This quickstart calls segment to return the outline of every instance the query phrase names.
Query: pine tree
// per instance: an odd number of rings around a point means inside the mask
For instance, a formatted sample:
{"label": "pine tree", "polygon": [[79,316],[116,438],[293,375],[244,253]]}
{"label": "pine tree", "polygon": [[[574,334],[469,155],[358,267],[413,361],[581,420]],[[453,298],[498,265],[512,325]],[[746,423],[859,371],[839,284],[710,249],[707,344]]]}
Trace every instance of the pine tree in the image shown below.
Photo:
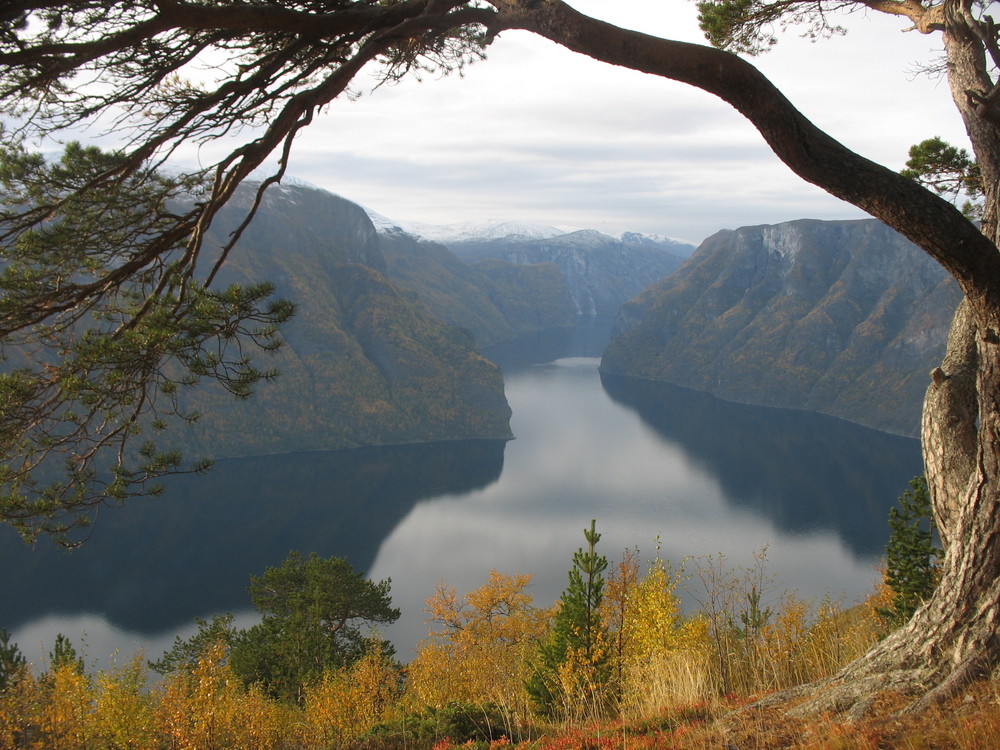
{"label": "pine tree", "polygon": [[937,583],[939,573],[937,564],[942,552],[934,543],[935,529],[927,484],[923,477],[916,477],[910,481],[910,487],[899,499],[899,507],[894,507],[890,510],[889,521],[891,532],[887,548],[887,565],[885,580],[892,592],[892,598],[890,606],[879,611],[883,619],[894,628],[906,623],[917,609],[932,593]]}
{"label": "pine tree", "polygon": [[528,691],[540,712],[552,715],[560,705],[568,709],[574,697],[568,694],[571,683],[579,683],[574,678],[585,677],[589,694],[603,692],[609,682],[610,672],[607,645],[607,635],[600,616],[600,609],[605,581],[602,575],[608,564],[606,557],[596,553],[596,544],[601,539],[593,519],[589,530],[583,529],[588,549],[579,548],[573,557],[573,566],[568,573],[569,585],[564,591],[550,633],[540,644],[538,659],[533,673],[527,684]]}
{"label": "pine tree", "polygon": [[5,690],[22,670],[26,667],[27,663],[17,644],[11,641],[11,635],[5,628],[0,630],[0,691]]}
{"label": "pine tree", "polygon": [[209,649],[219,645],[227,652],[232,673],[247,685],[256,684],[271,697],[294,701],[302,701],[307,687],[321,679],[325,671],[351,667],[377,647],[380,653],[392,655],[392,645],[364,633],[369,626],[393,623],[399,616],[399,610],[391,606],[389,578],[378,582],[368,580],[354,570],[346,559],[337,557],[324,558],[313,552],[308,558],[293,550],[280,566],[267,568],[261,576],[251,576],[249,591],[254,607],[263,616],[260,622],[246,629],[234,628],[232,614],[217,615],[210,620],[198,620],[198,633],[186,640],[176,639],[173,648],[149,666],[162,674],[192,669]]}
{"label": "pine tree", "polygon": [[78,653],[70,640],[63,633],[58,633],[55,638],[53,650],[49,652],[50,671],[54,671],[64,667],[70,667],[79,674],[83,674],[85,670],[84,659]]}

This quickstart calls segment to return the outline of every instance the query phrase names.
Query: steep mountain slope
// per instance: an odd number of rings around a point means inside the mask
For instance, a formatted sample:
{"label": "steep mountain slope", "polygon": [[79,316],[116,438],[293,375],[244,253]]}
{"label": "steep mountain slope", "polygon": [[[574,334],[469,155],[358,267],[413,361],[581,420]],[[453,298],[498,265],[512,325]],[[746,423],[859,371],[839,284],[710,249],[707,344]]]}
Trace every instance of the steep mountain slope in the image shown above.
{"label": "steep mountain slope", "polygon": [[398,285],[414,292],[430,311],[443,320],[471,331],[479,347],[486,347],[533,331],[572,326],[575,321],[575,307],[565,280],[553,264],[523,266],[492,260],[470,265],[462,262],[442,245],[420,239],[397,228],[380,230],[379,237],[389,278]]}
{"label": "steep mountain slope", "polygon": [[499,237],[469,238],[443,241],[449,249],[464,261],[471,263],[488,259],[496,259],[523,265],[550,263],[558,267],[566,281],[578,315],[613,316],[624,302],[679,267],[691,247],[678,242],[626,232],[621,241],[593,230],[582,230],[547,238],[525,239],[523,233]]}
{"label": "steep mountain slope", "polygon": [[959,292],[950,277],[914,245],[875,220],[828,222],[804,220],[783,224],[722,231],[707,239],[682,268],[623,307],[617,325],[619,333],[603,355],[603,372],[663,381],[704,391],[732,401],[818,411],[887,431],[913,435],[918,431],[920,406],[930,370],[938,363]]}
{"label": "steep mountain slope", "polygon": [[[470,334],[435,318],[412,294],[402,292],[385,276],[386,264],[375,229],[362,208],[324,191],[301,186],[280,186],[269,190],[259,212],[227,262],[220,280],[226,284],[273,280],[279,296],[295,301],[299,311],[285,329],[286,346],[274,356],[259,355],[260,365],[278,367],[282,377],[260,386],[251,400],[238,403],[210,389],[191,391],[188,405],[204,414],[185,441],[190,448],[220,457],[454,439],[510,437],[509,417],[500,370],[476,353]],[[214,222],[211,231],[216,241],[228,235],[240,220],[251,194],[246,189]]]}

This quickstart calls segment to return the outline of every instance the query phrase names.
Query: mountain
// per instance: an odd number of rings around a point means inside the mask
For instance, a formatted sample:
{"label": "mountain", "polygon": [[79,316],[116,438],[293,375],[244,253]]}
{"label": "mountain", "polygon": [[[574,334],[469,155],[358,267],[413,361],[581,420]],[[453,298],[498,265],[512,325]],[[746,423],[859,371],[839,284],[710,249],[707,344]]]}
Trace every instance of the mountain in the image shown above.
{"label": "mountain", "polygon": [[[387,220],[388,225],[424,240],[446,245],[457,244],[466,242],[503,241],[513,242],[544,239],[565,234],[565,230],[542,224],[501,220],[481,222],[464,222],[442,225],[410,222],[403,226]],[[373,219],[381,231],[381,225]]]}
{"label": "mountain", "polygon": [[449,231],[438,230],[434,236],[461,260],[471,264],[493,259],[521,265],[552,264],[559,269],[568,288],[577,315],[614,316],[622,304],[648,286],[674,271],[693,248],[675,240],[626,232],[620,240],[590,229],[560,234],[556,228],[521,224],[501,223]]}
{"label": "mountain", "polygon": [[665,382],[704,391],[735,402],[809,410],[836,416],[879,429],[907,435],[917,435],[922,401],[930,370],[940,362],[952,313],[961,297],[957,286],[943,269],[900,235],[875,220],[845,221],[801,220],[773,226],[760,226],[722,231],[707,239],[679,270],[623,306],[616,324],[617,334],[603,356],[602,372]]}
{"label": "mountain", "polygon": [[438,242],[426,241],[392,226],[379,231],[379,238],[389,277],[398,286],[412,291],[432,313],[446,322],[468,329],[473,335],[479,347],[487,347],[532,332],[575,325],[576,309],[564,277],[554,264],[537,264],[525,266],[494,260],[465,264]]}
{"label": "mountain", "polygon": [[[270,187],[257,214],[228,259],[218,280],[222,284],[273,281],[277,295],[297,303],[297,316],[283,329],[286,345],[276,355],[258,354],[259,366],[277,366],[282,377],[259,386],[252,400],[237,403],[212,387],[194,389],[187,394],[186,406],[202,412],[202,418],[182,435],[189,452],[202,452],[219,457],[475,438],[510,438],[509,416],[500,369],[477,354],[470,333],[438,319],[415,295],[396,286],[387,276],[387,262],[373,224],[362,208],[323,190],[300,185]],[[207,247],[220,245],[243,217],[256,186],[246,185],[213,222]]]}

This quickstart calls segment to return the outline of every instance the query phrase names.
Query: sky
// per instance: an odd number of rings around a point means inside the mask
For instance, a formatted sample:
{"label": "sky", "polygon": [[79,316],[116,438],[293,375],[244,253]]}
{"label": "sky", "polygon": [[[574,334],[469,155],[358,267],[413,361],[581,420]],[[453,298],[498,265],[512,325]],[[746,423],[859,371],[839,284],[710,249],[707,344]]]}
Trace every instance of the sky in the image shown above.
{"label": "sky", "polygon": [[[835,219],[863,218],[865,214],[799,179],[774,157],[753,127],[727,105],[705,93],[683,85],[590,60],[525,32],[506,32],[489,48],[487,61],[471,66],[463,76],[431,77],[373,89],[370,80],[358,79],[355,98],[335,101],[296,142],[289,173],[401,222],[448,223],[506,220],[595,229],[611,234],[629,231],[660,234],[696,243],[721,229],[806,218]],[[848,35],[813,43],[799,37],[795,29],[786,31],[775,49],[754,61],[802,112],[823,129],[862,155],[896,170],[903,168],[910,145],[935,135],[961,146],[969,145],[945,81],[917,73],[918,67],[940,55],[940,37],[901,32],[909,22],[871,12],[842,16]],[[581,12],[643,32],[685,41],[704,41],[697,27],[695,3],[677,0],[569,0]]]}

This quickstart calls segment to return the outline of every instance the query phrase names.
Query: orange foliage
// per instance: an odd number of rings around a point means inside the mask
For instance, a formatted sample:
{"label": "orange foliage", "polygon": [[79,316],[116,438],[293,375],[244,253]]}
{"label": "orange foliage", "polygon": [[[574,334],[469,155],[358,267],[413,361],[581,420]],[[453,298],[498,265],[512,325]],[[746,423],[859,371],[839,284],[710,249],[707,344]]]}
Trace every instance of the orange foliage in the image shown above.
{"label": "orange foliage", "polygon": [[485,585],[460,598],[453,587],[441,584],[426,603],[431,622],[439,626],[418,648],[417,657],[409,664],[407,698],[410,703],[439,707],[451,702],[492,703],[514,714],[527,716],[530,702],[523,686],[528,676],[528,663],[536,648],[537,641],[545,631],[548,613],[533,606],[533,597],[525,591],[532,577],[525,574],[507,575],[492,571]]}
{"label": "orange foliage", "polygon": [[158,717],[162,731],[175,750],[227,750],[231,748],[252,748],[266,750],[280,747],[283,732],[282,705],[270,700],[255,686],[245,689],[226,663],[224,646],[220,643],[208,649],[192,672],[172,674],[165,682],[159,704]]}

